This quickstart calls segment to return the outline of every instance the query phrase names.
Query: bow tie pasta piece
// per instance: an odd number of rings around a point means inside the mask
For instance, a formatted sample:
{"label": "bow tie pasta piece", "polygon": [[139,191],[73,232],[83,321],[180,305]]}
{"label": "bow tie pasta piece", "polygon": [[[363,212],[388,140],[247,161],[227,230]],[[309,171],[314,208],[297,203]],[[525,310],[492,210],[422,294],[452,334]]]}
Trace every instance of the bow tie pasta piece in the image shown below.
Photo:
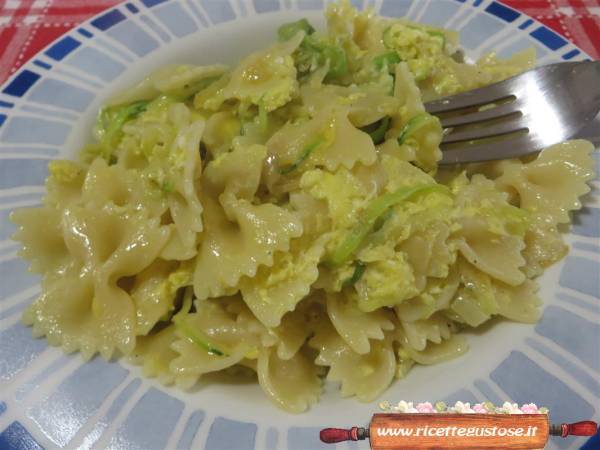
{"label": "bow tie pasta piece", "polygon": [[144,180],[139,180],[139,173],[134,169],[127,169],[119,164],[108,165],[104,159],[98,157],[90,165],[81,188],[80,199],[73,203],[85,205],[90,208],[100,209],[107,205],[125,212],[131,212],[145,210],[150,217],[159,217],[166,211],[168,206],[165,199],[162,195],[156,195],[152,193],[152,187]]}
{"label": "bow tie pasta piece", "polygon": [[258,357],[259,348],[264,347],[271,347],[277,345],[278,338],[272,329],[265,327],[256,317],[247,305],[240,294],[222,299],[226,303],[225,307],[228,312],[236,316],[236,322],[239,328],[242,329],[252,337],[252,346],[245,356],[245,360],[250,360],[255,362]]}
{"label": "bow tie pasta piece", "polygon": [[[132,333],[124,336],[121,327],[133,325],[134,310],[126,302],[116,304],[118,312],[123,318],[115,322],[111,322],[112,318],[96,315],[93,310],[93,304],[96,300],[95,295],[94,282],[89,272],[80,275],[79,268],[75,267],[70,270],[64,271],[60,277],[54,277],[43,284],[43,293],[25,311],[22,318],[23,324],[33,326],[33,337],[40,337],[45,336],[49,344],[55,346],[61,346],[65,352],[71,353],[79,350],[84,360],[90,360],[99,350],[104,358],[110,358],[113,353],[115,346],[120,346],[122,351],[130,352],[133,348],[135,338]],[[103,327],[105,323],[109,328]]]}
{"label": "bow tie pasta piece", "polygon": [[101,208],[106,204],[111,203],[117,207],[122,207],[131,206],[132,210],[139,209],[142,205],[142,198],[135,198],[135,192],[132,190],[136,187],[131,178],[124,167],[115,165],[110,166],[104,159],[98,158],[91,163],[86,175],[85,180],[81,188],[81,202],[93,208]]}
{"label": "bow tie pasta piece", "polygon": [[533,323],[539,319],[541,302],[536,294],[538,288],[535,282],[528,280],[517,286],[511,286],[495,280],[472,266],[462,259],[458,263],[461,275],[461,284],[451,304],[448,316],[459,322],[463,322],[472,327],[477,327],[495,315],[500,315],[517,322]]}
{"label": "bow tie pasta piece", "polygon": [[542,274],[544,270],[555,262],[563,258],[568,253],[568,246],[564,243],[561,235],[557,228],[552,217],[547,214],[532,214],[530,217],[530,224],[526,232],[524,239],[526,246],[523,252],[526,264],[522,269],[529,278],[533,278]]}
{"label": "bow tie pasta piece", "polygon": [[360,310],[349,298],[336,294],[327,295],[327,312],[333,325],[340,336],[353,351],[359,354],[368,354],[371,348],[370,339],[379,340],[384,339],[384,330],[387,331],[394,329],[394,325],[387,312],[382,309],[367,313]]}
{"label": "bow tie pasta piece", "polygon": [[196,312],[178,314],[174,320],[177,338],[171,347],[178,355],[170,362],[170,369],[176,376],[176,381],[179,386],[185,389],[192,387],[203,374],[219,371],[239,363],[252,348],[256,346],[258,337],[250,335],[247,330],[236,321],[235,315],[226,310],[227,302],[221,298],[212,300],[195,300]]}
{"label": "bow tie pasta piece", "polygon": [[224,99],[233,98],[238,100],[244,105],[261,105],[268,113],[286,104],[298,93],[298,83],[296,79],[296,69],[291,55],[300,44],[304,36],[303,32],[298,34],[291,39],[285,42],[277,44],[267,50],[254,53],[242,60],[232,73],[231,78],[223,90]]}
{"label": "bow tie pasta piece", "polygon": [[460,252],[470,263],[493,277],[510,285],[517,286],[525,280],[525,275],[521,269],[526,264],[521,252],[525,247],[523,237],[528,225],[528,215],[525,211],[509,204],[507,195],[494,189],[494,183],[481,175],[474,175],[468,183],[465,178],[461,178],[455,183],[456,202],[459,209],[457,213],[457,221],[462,228],[454,233],[453,237]]}
{"label": "bow tie pasta piece", "polygon": [[385,49],[382,43],[382,33],[386,25],[386,21],[381,17],[375,15],[370,11],[358,11],[351,6],[350,2],[344,1],[328,5],[326,15],[328,27],[336,36],[340,34],[351,36],[353,40],[359,48],[370,53],[379,53]]}
{"label": "bow tie pasta piece", "polygon": [[275,330],[273,332],[277,334],[278,339],[277,350],[277,357],[282,360],[288,360],[294,357],[304,344],[309,335],[306,322],[303,319],[302,314],[295,314],[292,311],[283,317],[281,325]]}
{"label": "bow tie pasta piece", "polygon": [[490,231],[484,219],[475,217],[460,219],[461,230],[454,235],[456,239],[456,246],[460,252],[469,262],[482,271],[501,281],[513,286],[517,286],[525,281],[525,275],[521,269],[526,264],[522,254],[525,244],[522,237],[511,235],[499,235]]}
{"label": "bow tie pasta piece", "polygon": [[155,259],[168,238],[168,228],[160,226],[156,220],[148,219],[142,215],[123,217],[109,210],[93,211],[80,208],[72,208],[65,211],[62,222],[62,232],[66,246],[73,258],[72,266],[61,276],[48,279],[43,293],[24,314],[25,323],[32,324],[37,335],[46,335],[52,345],[61,345],[68,351],[80,350],[85,358],[89,358],[99,351],[104,358],[109,359],[116,348],[125,354],[131,353],[135,344],[135,314],[134,305],[128,293],[118,285],[119,280],[139,273]]}
{"label": "bow tie pasta piece", "polygon": [[248,306],[260,321],[267,327],[275,327],[279,325],[284,314],[294,309],[299,301],[309,294],[311,286],[317,279],[319,275],[318,265],[325,250],[325,246],[331,236],[326,234],[307,246],[301,239],[291,242],[289,251],[276,253],[272,265],[260,267],[253,278],[242,278],[239,284],[244,300]]}
{"label": "bow tie pasta piece", "polygon": [[[108,165],[104,159],[96,158],[90,165],[81,189],[80,198],[77,203],[92,208],[103,208],[105,204],[124,212],[132,212],[140,210],[146,211],[150,217],[160,218],[169,208],[171,202],[170,218],[182,223],[181,215],[185,216],[170,199],[161,192],[157,192],[151,181],[146,177],[140,178],[138,169],[128,169],[122,164]],[[185,233],[194,233],[194,237],[190,237],[187,249],[183,244],[174,225],[168,226],[174,229],[170,236],[169,241],[160,254],[167,259],[177,259],[194,256],[195,248],[190,249],[195,241],[195,235],[194,228],[201,228],[200,213],[190,220],[190,224],[186,229]],[[179,252],[171,258],[169,257],[175,243],[180,243]],[[200,227],[191,224],[199,222]],[[191,194],[193,204],[195,194]],[[193,207],[189,209],[199,209]],[[199,204],[196,198],[196,204]]]}
{"label": "bow tie pasta piece", "polygon": [[320,297],[317,293],[310,294],[297,305],[295,310],[284,315],[279,326],[269,331],[277,337],[277,355],[279,359],[288,360],[295,356],[314,331],[315,321],[320,317],[325,314],[322,303],[319,302]]}
{"label": "bow tie pasta piece", "polygon": [[166,66],[158,70],[149,77],[148,77],[159,93],[165,94],[182,100],[189,98],[197,92],[205,88],[212,83],[220,78],[227,71],[228,67],[222,64],[215,64],[206,66],[180,65]]}
{"label": "bow tie pasta piece", "polygon": [[316,334],[309,342],[310,346],[318,351],[319,355],[315,361],[316,365],[329,366],[327,381],[341,382],[341,395],[346,397],[355,395],[360,402],[370,402],[387,389],[394,377],[396,366],[396,360],[391,339],[387,338],[373,341],[369,353],[361,355],[353,351],[337,333],[333,326],[329,322],[324,322]]}
{"label": "bow tie pasta piece", "polygon": [[313,118],[303,122],[285,125],[268,140],[267,145],[269,156],[275,157],[281,174],[284,175],[316,166],[324,166],[327,170],[334,171],[341,166],[350,169],[360,162],[366,165],[372,165],[377,159],[373,143],[369,135],[354,127],[348,118],[349,110],[347,106],[334,106],[320,112]]}
{"label": "bow tie pasta piece", "polygon": [[594,148],[591,143],[581,140],[575,140],[552,146],[542,151],[536,159],[527,163],[522,163],[518,161],[504,163],[502,167],[503,171],[502,175],[495,180],[498,187],[502,189],[511,189],[517,192],[519,205],[523,209],[536,213],[549,215],[555,223],[569,223],[569,211],[581,208],[579,197],[587,193],[590,189],[586,182],[591,180],[594,176],[594,163],[591,153]]}
{"label": "bow tie pasta piece", "polygon": [[205,225],[204,236],[196,260],[194,280],[194,290],[198,298],[202,299],[224,295],[237,285],[242,276],[253,277],[261,265],[272,265],[275,252],[288,250],[290,239],[302,235],[301,225],[296,217],[284,209],[272,204],[254,205],[246,200],[240,199],[228,203],[228,210],[234,221],[229,220],[219,203],[210,197],[203,197]]}
{"label": "bow tie pasta piece", "polygon": [[121,215],[116,211],[106,207],[102,210],[92,210],[79,207],[72,207],[64,211],[62,222],[63,234],[66,245],[75,260],[82,263],[86,269],[91,269],[95,271],[94,275],[103,277],[107,281],[117,282],[118,278],[137,274],[151,263],[165,244],[169,236],[169,231],[167,227],[161,226],[158,219],[149,219],[142,213]]}
{"label": "bow tie pasta piece", "polygon": [[194,95],[193,100],[193,105],[196,110],[203,112],[217,112],[224,107],[226,99],[224,95],[224,92],[231,79],[231,73],[228,72],[212,83]]}
{"label": "bow tie pasta piece", "polygon": [[47,206],[32,208],[23,208],[12,212],[9,219],[19,227],[12,238],[22,243],[22,247],[18,254],[23,258],[31,262],[29,271],[40,274],[55,275],[64,272],[71,262],[71,257],[63,239],[61,227],[62,214],[58,209]]}
{"label": "bow tie pasta piece", "polygon": [[459,322],[463,322],[472,327],[476,327],[482,324],[488,320],[499,311],[492,280],[486,273],[478,270],[473,266],[468,263],[461,257],[457,264],[460,275],[460,286],[456,292],[449,309],[451,314],[455,314],[454,319]]}
{"label": "bow tie pasta piece", "polygon": [[231,111],[221,111],[211,115],[206,122],[206,128],[202,140],[211,155],[216,158],[228,152],[232,147],[235,138],[241,135],[241,120]]}
{"label": "bow tie pasta piece", "polygon": [[503,161],[495,164],[493,170],[497,175],[495,182],[496,186],[512,195],[515,202],[529,214],[529,224],[524,238],[526,246],[523,252],[526,264],[523,270],[530,277],[539,276],[544,269],[562,258],[568,250],[557,229],[557,224],[569,222],[569,211],[576,210],[582,206],[578,198],[590,190],[586,182],[594,177],[594,167],[591,152],[593,146],[586,141],[576,140],[552,146],[542,152],[535,160],[525,163],[517,160]]}
{"label": "bow tie pasta piece", "polygon": [[[429,365],[436,364],[456,358],[465,353],[468,349],[468,345],[466,341],[462,336],[453,335],[447,339],[442,340],[440,343],[428,343],[426,348],[420,351],[414,349],[409,346],[404,347],[400,347],[398,353],[401,358],[410,358],[410,360],[422,365]],[[399,373],[401,378],[404,374]]]}
{"label": "bow tie pasta piece", "polygon": [[358,162],[368,166],[376,162],[376,155],[372,140],[369,135],[355,128],[348,118],[349,110],[345,108],[339,108],[329,112],[324,112],[313,119],[314,123],[324,135],[326,142],[322,148],[317,148],[308,158],[309,164],[326,167],[329,171],[334,171],[341,166],[351,170]]}
{"label": "bow tie pasta piece", "polygon": [[46,180],[46,187],[47,193],[44,199],[44,203],[55,208],[63,208],[79,201],[82,187],[86,174],[86,167],[82,164],[77,162],[65,160],[53,160],[48,165],[49,176]]}
{"label": "bow tie pasta piece", "polygon": [[320,111],[329,107],[334,102],[340,105],[346,105],[349,109],[348,118],[353,125],[359,128],[372,124],[385,117],[397,113],[400,106],[400,100],[390,94],[389,89],[382,89],[377,86],[364,85],[350,86],[325,85],[317,87],[305,84],[301,89],[302,103],[312,117],[317,116]]}
{"label": "bow tie pasta piece", "polygon": [[499,314],[513,321],[528,323],[534,323],[538,321],[541,315],[540,305],[543,303],[537,295],[538,287],[536,282],[527,279],[524,283],[516,287],[511,286],[494,281],[495,297],[497,301]]}
{"label": "bow tie pasta piece", "polygon": [[521,208],[514,206],[509,202],[510,198],[508,194],[495,188],[494,182],[479,174],[475,174],[469,180],[464,172],[452,180],[450,187],[455,195],[457,210],[456,217],[475,217],[483,219],[488,229],[499,235],[513,235],[522,237],[527,229],[529,222],[529,213]]}
{"label": "bow tie pasta piece", "polygon": [[278,357],[277,352],[272,349],[268,348],[261,351],[258,359],[257,370],[259,384],[267,396],[274,404],[291,413],[302,413],[318,401],[322,388],[320,379],[318,375],[318,369],[310,358],[302,352],[298,352],[290,359],[285,360]]}
{"label": "bow tie pasta piece", "polygon": [[232,152],[225,153],[214,159],[206,166],[204,173],[204,185],[213,193],[219,196],[222,206],[226,207],[227,201],[233,198],[238,199],[252,200],[259,186],[263,164],[267,151],[264,146],[256,144],[245,147],[236,141]]}
{"label": "bow tie pasta piece", "polygon": [[442,314],[436,313],[427,319],[414,321],[415,322],[400,321],[400,328],[404,333],[408,346],[414,350],[421,351],[425,349],[429,342],[437,344],[451,337],[452,331],[455,331],[455,326],[451,320],[447,318]]}
{"label": "bow tie pasta piece", "polygon": [[480,222],[492,233],[502,236],[512,236],[523,237],[530,223],[530,214],[526,211],[511,204],[509,195],[505,192],[496,189],[493,181],[480,174],[475,174],[469,179],[464,172],[452,180],[450,187],[455,195],[455,201],[457,208],[454,216],[459,222],[464,218],[473,219]]}
{"label": "bow tie pasta piece", "polygon": [[[121,223],[115,224],[110,224],[105,228],[96,224],[89,227],[92,221],[105,221],[107,218],[91,215],[82,219],[69,220],[71,229],[65,237],[67,244],[71,250],[76,246],[81,246],[81,241],[74,244],[69,233],[85,234],[86,245],[94,238],[98,238],[93,231],[88,233],[94,227],[114,232],[114,239],[120,238],[120,242],[107,246],[103,241],[97,246],[82,245],[88,252],[92,253],[91,258],[86,258],[92,270],[96,264],[102,264],[95,269],[96,287],[96,296],[93,307],[96,314],[104,315],[115,314],[113,304],[121,296],[120,301],[132,305],[132,298],[117,284],[120,280],[140,273],[156,259],[159,252],[166,243],[170,233],[167,227],[160,226],[158,219],[149,219],[142,215],[120,218]],[[96,259],[94,253],[101,258],[103,254],[108,256],[102,263]],[[103,291],[107,299],[102,303],[101,296]],[[131,332],[131,326],[122,329]],[[114,217],[108,220],[114,221]]]}
{"label": "bow tie pasta piece", "polygon": [[227,71],[227,66],[219,64],[205,66],[183,65],[167,65],[160,68],[148,76],[132,88],[113,96],[109,101],[109,105],[118,105],[130,103],[138,101],[149,101],[163,94],[171,96],[182,100],[190,97],[220,78]]}
{"label": "bow tie pasta piece", "polygon": [[148,267],[136,275],[130,294],[135,304],[136,316],[136,335],[147,335],[157,323],[167,316],[174,308],[179,289],[187,285],[191,284],[193,272],[193,264],[191,260],[182,262],[168,261],[157,259]]}
{"label": "bow tie pasta piece", "polygon": [[[145,336],[138,336],[136,339],[136,345],[129,359],[133,364],[141,365],[143,375],[148,377],[157,378],[159,382],[165,385],[170,385],[174,383],[176,378],[176,374],[170,370],[170,363],[178,355],[171,347],[177,338],[174,325],[169,325],[156,333]],[[180,383],[185,384],[187,380],[184,376]]]}

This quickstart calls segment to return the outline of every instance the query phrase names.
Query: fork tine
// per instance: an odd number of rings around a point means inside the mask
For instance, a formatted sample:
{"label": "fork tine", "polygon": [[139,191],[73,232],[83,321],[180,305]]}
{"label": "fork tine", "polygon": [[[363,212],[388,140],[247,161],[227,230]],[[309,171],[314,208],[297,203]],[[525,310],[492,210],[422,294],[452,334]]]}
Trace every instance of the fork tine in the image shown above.
{"label": "fork tine", "polygon": [[515,95],[511,91],[511,87],[513,83],[513,78],[508,79],[490,86],[484,87],[454,95],[450,97],[432,101],[425,104],[426,111],[432,114],[437,114],[449,111],[457,110],[491,103]]}
{"label": "fork tine", "polygon": [[438,164],[443,165],[462,163],[480,162],[520,157],[529,154],[534,153],[542,149],[543,145],[532,134],[528,134],[512,138],[505,139],[490,143],[467,145],[464,148],[442,151],[442,159]]}
{"label": "fork tine", "polygon": [[450,117],[440,119],[442,127],[446,128],[455,127],[468,124],[486,121],[491,119],[503,117],[513,113],[518,112],[521,106],[521,102],[517,101],[514,101],[509,103],[503,104],[493,108],[481,111]]}
{"label": "fork tine", "polygon": [[527,129],[526,123],[522,119],[522,117],[518,117],[506,121],[485,127],[468,130],[451,132],[445,135],[442,141],[443,144],[456,143],[454,142],[468,141],[498,136],[522,130]]}
{"label": "fork tine", "polygon": [[[600,111],[600,85],[597,80],[600,75],[600,62],[563,62],[536,68],[493,85],[424,104],[428,113],[441,115],[443,125],[449,132],[442,141],[443,157],[439,164],[455,164],[512,158],[534,153],[551,145],[571,138]],[[499,104],[495,108],[478,111],[476,107],[490,103]],[[479,122],[479,126],[460,128],[460,126]],[[485,120],[500,118],[504,120],[486,123]],[[512,103],[498,101],[510,98],[514,99]],[[511,133],[527,129],[526,133]],[[457,113],[444,116],[448,111]],[[512,113],[523,112],[518,117]]]}

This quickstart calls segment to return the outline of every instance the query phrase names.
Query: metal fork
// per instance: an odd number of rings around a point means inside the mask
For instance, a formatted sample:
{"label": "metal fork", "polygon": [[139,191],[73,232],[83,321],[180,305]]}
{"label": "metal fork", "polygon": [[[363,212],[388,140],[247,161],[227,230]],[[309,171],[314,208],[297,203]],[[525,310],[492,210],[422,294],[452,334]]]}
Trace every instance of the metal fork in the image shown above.
{"label": "metal fork", "polygon": [[442,143],[443,157],[440,164],[451,164],[503,159],[522,156],[537,152],[548,146],[572,138],[600,112],[600,61],[559,63],[543,66],[492,85],[433,101],[425,104],[426,111],[440,118],[445,133]]}

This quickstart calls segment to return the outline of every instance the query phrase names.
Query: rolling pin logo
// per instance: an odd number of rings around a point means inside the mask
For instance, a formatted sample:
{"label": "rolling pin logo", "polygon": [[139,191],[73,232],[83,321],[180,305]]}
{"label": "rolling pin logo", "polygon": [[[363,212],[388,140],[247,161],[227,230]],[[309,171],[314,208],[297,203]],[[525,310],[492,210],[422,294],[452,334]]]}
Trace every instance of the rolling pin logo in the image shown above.
{"label": "rolling pin logo", "polygon": [[591,421],[584,421],[571,424],[551,425],[547,414],[536,410],[534,414],[519,412],[505,412],[500,408],[487,408],[486,413],[478,414],[472,410],[468,413],[462,413],[453,408],[447,411],[435,412],[411,412],[374,414],[368,428],[354,427],[350,429],[327,428],[320,431],[320,440],[326,443],[335,443],[345,441],[369,440],[372,450],[415,449],[459,449],[463,450],[474,449],[480,450],[505,448],[516,449],[543,449],[550,436],[591,436],[597,433],[598,427],[596,423]]}

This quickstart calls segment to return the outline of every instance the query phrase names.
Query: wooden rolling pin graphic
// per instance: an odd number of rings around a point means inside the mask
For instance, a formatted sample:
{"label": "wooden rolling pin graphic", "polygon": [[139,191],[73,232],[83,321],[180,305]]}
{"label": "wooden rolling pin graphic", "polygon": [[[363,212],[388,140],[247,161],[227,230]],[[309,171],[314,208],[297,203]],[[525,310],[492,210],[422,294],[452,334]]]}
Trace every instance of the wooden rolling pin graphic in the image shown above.
{"label": "wooden rolling pin graphic", "polygon": [[325,428],[320,433],[321,442],[332,443],[370,439],[371,450],[414,449],[459,449],[463,450],[474,449],[480,450],[504,448],[513,449],[543,449],[550,435],[563,437],[572,436],[591,436],[597,433],[598,427],[594,421],[584,421],[570,424],[550,425],[547,414],[464,414],[389,413],[374,415],[368,428],[353,427],[349,429]]}

